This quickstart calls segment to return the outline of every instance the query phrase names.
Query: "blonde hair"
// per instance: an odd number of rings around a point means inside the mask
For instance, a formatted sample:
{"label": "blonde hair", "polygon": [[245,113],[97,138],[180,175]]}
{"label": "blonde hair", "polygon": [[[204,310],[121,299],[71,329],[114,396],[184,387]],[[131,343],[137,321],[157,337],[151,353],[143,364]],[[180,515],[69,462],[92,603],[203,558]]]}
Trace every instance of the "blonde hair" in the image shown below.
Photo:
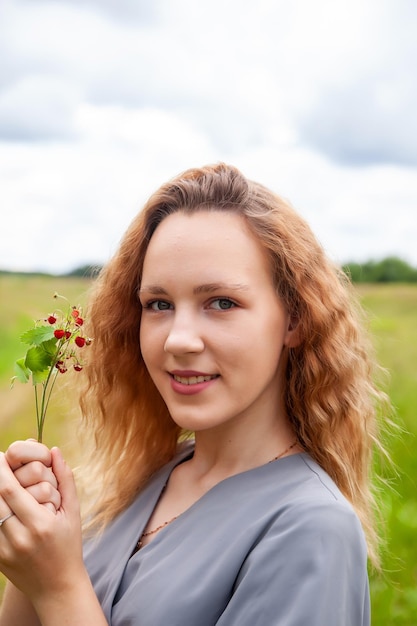
{"label": "blonde hair", "polygon": [[373,449],[383,449],[378,435],[378,409],[386,399],[375,385],[374,376],[376,369],[368,336],[365,332],[361,312],[346,275],[329,260],[307,224],[289,204],[260,184],[247,180],[235,167],[220,164],[187,171],[164,185],[154,193],[128,229],[115,256],[101,273],[94,285],[88,312],[90,334],[93,338],[87,370],[88,384],[81,397],[81,404],[88,432],[93,433],[94,447],[84,474],[98,489],[94,503],[93,524],[104,525],[127,506],[153,473],[173,457],[181,434],[148,373],[142,358],[139,339],[141,308],[138,295],[145,254],[153,232],[166,216],[177,211],[191,212],[205,210],[232,211],[244,216],[250,229],[262,243],[270,258],[272,273],[278,295],[298,322],[301,342],[289,351],[286,373],[286,406],[288,415],[301,445],[333,479],[358,513],[367,536],[370,557],[376,564],[378,539],[374,519],[374,501],[370,478]]}

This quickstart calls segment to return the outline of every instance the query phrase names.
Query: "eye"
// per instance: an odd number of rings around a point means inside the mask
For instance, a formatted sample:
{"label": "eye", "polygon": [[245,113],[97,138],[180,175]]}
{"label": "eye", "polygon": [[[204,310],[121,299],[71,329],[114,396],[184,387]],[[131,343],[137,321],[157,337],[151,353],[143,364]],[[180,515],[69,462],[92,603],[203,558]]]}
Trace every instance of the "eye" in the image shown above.
{"label": "eye", "polygon": [[173,308],[171,304],[169,302],[161,300],[154,300],[149,302],[144,305],[144,308],[147,309],[155,311],[162,311],[169,310]]}
{"label": "eye", "polygon": [[210,307],[216,310],[228,310],[235,307],[236,305],[233,301],[227,298],[219,298],[212,300],[210,304]]}

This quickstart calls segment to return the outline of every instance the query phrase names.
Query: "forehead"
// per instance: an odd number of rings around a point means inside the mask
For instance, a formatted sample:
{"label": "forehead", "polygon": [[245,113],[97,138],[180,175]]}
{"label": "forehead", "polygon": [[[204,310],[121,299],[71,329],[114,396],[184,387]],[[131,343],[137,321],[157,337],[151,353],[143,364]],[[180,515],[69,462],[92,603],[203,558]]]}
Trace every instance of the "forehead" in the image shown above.
{"label": "forehead", "polygon": [[207,274],[211,271],[222,269],[224,273],[245,273],[255,274],[261,272],[271,277],[269,259],[261,243],[251,232],[244,217],[230,211],[212,210],[202,210],[193,213],[177,212],[168,216],[159,224],[150,241],[145,257],[143,271],[143,279],[148,274],[162,274],[178,270],[188,274],[194,269]]}

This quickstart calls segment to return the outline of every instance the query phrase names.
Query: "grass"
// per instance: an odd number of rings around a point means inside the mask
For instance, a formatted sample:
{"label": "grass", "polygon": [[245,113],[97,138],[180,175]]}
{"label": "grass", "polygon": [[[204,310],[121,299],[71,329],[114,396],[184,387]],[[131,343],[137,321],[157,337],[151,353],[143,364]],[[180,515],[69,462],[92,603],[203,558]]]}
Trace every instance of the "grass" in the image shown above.
{"label": "grass", "polygon": [[[389,440],[389,448],[399,475],[389,475],[392,485],[380,492],[386,524],[387,548],[383,556],[383,575],[371,575],[372,626],[412,626],[416,624],[417,608],[417,543],[415,539],[417,530],[417,456],[414,451],[417,431],[417,285],[380,285],[361,285],[358,289],[364,306],[370,317],[370,323],[379,360],[390,373],[389,393],[396,410],[396,420],[402,428],[402,433],[397,433]],[[83,303],[89,284],[89,280],[40,277],[0,276],[1,309],[0,314],[0,449],[5,449],[12,440],[35,436],[34,406],[31,386],[17,384],[12,391],[9,384],[14,360],[24,354],[26,348],[20,345],[18,336],[30,326],[33,319],[43,317],[57,306],[52,297],[56,290],[75,304]],[[47,445],[60,445],[69,459],[74,448],[74,424],[67,414],[74,401],[63,392],[57,394],[47,421],[45,432]]]}
{"label": "grass", "polygon": [[396,420],[402,431],[393,436],[389,443],[389,449],[398,473],[390,489],[386,489],[382,494],[386,523],[387,547],[383,563],[384,571],[382,576],[372,576],[371,581],[373,612],[372,626],[413,626],[417,622],[417,543],[415,539],[417,530],[417,458],[415,451],[417,428],[417,286],[407,285],[369,285],[359,288],[363,304],[370,314],[371,326],[380,363],[387,368],[390,377],[389,394],[396,410]]}

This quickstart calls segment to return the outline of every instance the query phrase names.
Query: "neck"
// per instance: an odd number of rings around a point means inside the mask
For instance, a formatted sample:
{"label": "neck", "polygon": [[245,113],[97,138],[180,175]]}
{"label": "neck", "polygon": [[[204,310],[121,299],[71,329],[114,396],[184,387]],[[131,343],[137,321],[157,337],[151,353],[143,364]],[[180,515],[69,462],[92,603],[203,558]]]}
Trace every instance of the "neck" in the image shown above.
{"label": "neck", "polygon": [[288,454],[293,454],[300,451],[299,445],[294,446],[287,453],[287,448],[293,444],[296,438],[288,422],[281,425],[277,424],[274,429],[268,429],[264,432],[259,429],[243,433],[223,434],[206,431],[196,433],[196,442],[192,465],[197,475],[222,475],[227,476],[254,468],[269,462],[283,453]]}

